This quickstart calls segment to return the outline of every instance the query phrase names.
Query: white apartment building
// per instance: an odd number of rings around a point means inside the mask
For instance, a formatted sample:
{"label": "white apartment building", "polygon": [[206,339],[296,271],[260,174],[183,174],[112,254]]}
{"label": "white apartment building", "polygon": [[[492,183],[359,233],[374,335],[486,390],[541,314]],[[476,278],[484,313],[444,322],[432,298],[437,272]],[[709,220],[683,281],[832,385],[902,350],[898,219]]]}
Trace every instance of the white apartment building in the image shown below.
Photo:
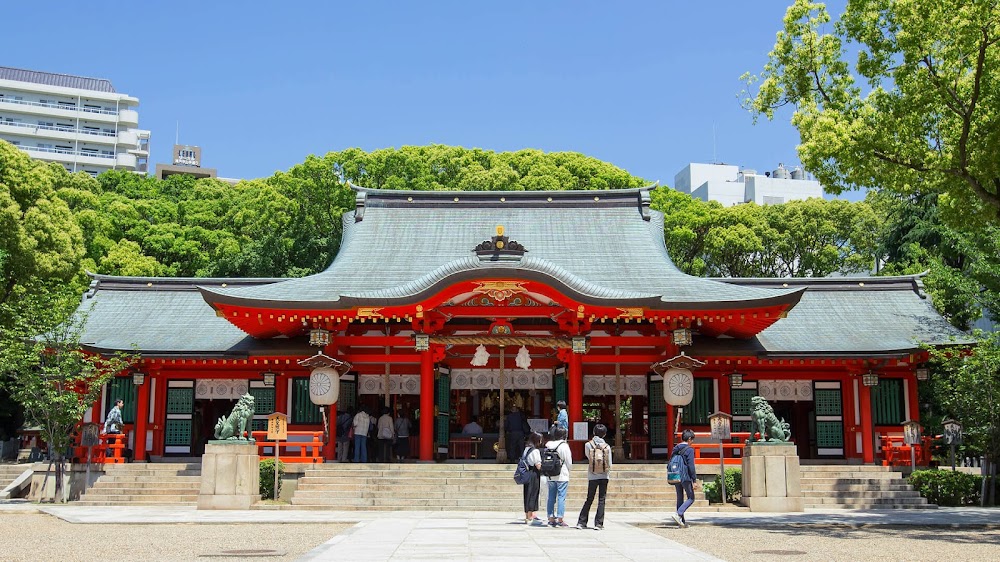
{"label": "white apartment building", "polygon": [[759,205],[778,204],[793,200],[802,200],[815,197],[823,198],[823,189],[819,182],[807,178],[806,174],[799,168],[787,169],[781,164],[774,170],[761,174],[751,169],[741,169],[735,165],[691,163],[674,176],[674,189],[705,201],[716,201],[725,206],[753,202]]}
{"label": "white apartment building", "polygon": [[115,91],[109,80],[20,69],[0,66],[0,139],[12,143],[35,159],[60,163],[70,172],[82,171],[94,175],[110,169],[122,169],[145,174],[148,168],[150,131],[138,129],[138,99]]}

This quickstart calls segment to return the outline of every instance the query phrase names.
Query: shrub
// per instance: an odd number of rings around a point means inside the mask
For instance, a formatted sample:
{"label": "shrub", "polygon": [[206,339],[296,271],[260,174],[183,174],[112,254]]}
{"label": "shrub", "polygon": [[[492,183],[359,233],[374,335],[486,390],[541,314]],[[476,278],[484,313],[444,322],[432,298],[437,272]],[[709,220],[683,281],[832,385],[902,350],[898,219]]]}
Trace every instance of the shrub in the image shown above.
{"label": "shrub", "polygon": [[[727,468],[725,471],[726,503],[730,503],[742,498],[742,474],[740,468]],[[705,483],[704,489],[707,499],[712,503],[722,503],[721,492],[720,477],[717,475],[715,481]]]}
{"label": "shrub", "polygon": [[948,470],[919,470],[912,473],[909,477],[908,481],[920,494],[930,502],[941,506],[957,506],[978,505],[980,501],[980,495],[983,476]]}
{"label": "shrub", "polygon": [[262,499],[273,499],[280,497],[281,485],[281,479],[285,471],[285,467],[283,461],[277,460],[278,484],[277,496],[274,492],[275,476],[275,458],[261,460],[259,464],[259,479],[260,477],[259,489]]}

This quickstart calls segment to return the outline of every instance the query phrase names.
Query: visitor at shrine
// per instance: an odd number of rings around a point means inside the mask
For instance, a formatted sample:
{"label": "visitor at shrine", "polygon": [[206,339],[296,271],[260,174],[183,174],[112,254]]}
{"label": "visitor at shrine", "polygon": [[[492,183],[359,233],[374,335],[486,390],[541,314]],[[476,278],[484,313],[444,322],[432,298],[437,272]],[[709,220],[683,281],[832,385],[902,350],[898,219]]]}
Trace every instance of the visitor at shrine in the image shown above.
{"label": "visitor at shrine", "polygon": [[530,432],[527,420],[518,406],[514,405],[505,420],[504,426],[506,441],[505,445],[508,455],[512,462],[516,462],[518,457],[514,457],[517,451],[522,451],[525,447],[525,435]]}
{"label": "visitor at shrine", "polygon": [[472,420],[463,427],[462,434],[467,435],[474,435],[478,436],[483,434],[483,429],[481,425],[476,422],[476,420]]}
{"label": "visitor at shrine", "polygon": [[585,444],[585,454],[588,461],[588,489],[587,498],[580,512],[577,525],[577,529],[587,529],[590,509],[596,493],[598,500],[598,504],[595,519],[595,530],[603,530],[606,497],[612,463],[612,452],[611,448],[604,439],[608,431],[606,425],[598,424],[594,427],[593,438]]}
{"label": "visitor at shrine", "polygon": [[569,525],[564,522],[565,502],[570,480],[570,468],[572,464],[572,454],[569,446],[565,439],[569,431],[559,425],[550,430],[551,440],[545,443],[546,450],[554,450],[558,455],[561,461],[561,467],[558,474],[548,476],[548,493],[547,508],[548,524],[553,527],[568,527]]}
{"label": "visitor at shrine", "polygon": [[349,411],[345,410],[340,410],[336,419],[337,436],[336,441],[336,453],[338,462],[347,462],[351,439],[350,432],[352,428],[353,417]]}
{"label": "visitor at shrine", "polygon": [[542,526],[546,524],[537,515],[539,499],[541,472],[541,455],[539,449],[542,443],[542,435],[537,432],[531,432],[528,437],[528,442],[521,454],[521,458],[524,458],[527,466],[529,479],[523,486],[523,503],[525,515],[525,523],[534,526]]}
{"label": "visitor at shrine", "polygon": [[556,422],[558,426],[567,431],[568,436],[568,414],[566,409],[567,405],[564,400],[557,401],[557,407],[559,410]]}
{"label": "visitor at shrine", "polygon": [[353,419],[354,441],[354,462],[368,462],[367,446],[368,436],[372,422],[371,418],[364,408],[360,408],[358,412]]}
{"label": "visitor at shrine", "polygon": [[115,403],[115,405],[108,413],[104,426],[104,434],[118,434],[122,432],[123,422],[121,411],[124,403],[122,399],[118,399]]}
{"label": "visitor at shrine", "polygon": [[[680,528],[688,528],[685,517],[685,512],[694,502],[694,492],[693,485],[696,475],[694,448],[691,446],[695,439],[695,432],[687,428],[682,434],[683,442],[675,445],[671,453],[671,458],[678,454],[684,461],[681,473],[681,483],[675,484],[677,507],[677,511],[670,516]],[[686,492],[687,500],[683,499]]]}
{"label": "visitor at shrine", "polygon": [[395,422],[396,440],[394,453],[397,461],[402,462],[410,455],[410,445],[409,440],[412,423],[405,411],[400,410]]}
{"label": "visitor at shrine", "polygon": [[395,424],[388,407],[384,407],[377,423],[378,462],[383,462],[388,463],[392,461],[392,447],[395,437]]}

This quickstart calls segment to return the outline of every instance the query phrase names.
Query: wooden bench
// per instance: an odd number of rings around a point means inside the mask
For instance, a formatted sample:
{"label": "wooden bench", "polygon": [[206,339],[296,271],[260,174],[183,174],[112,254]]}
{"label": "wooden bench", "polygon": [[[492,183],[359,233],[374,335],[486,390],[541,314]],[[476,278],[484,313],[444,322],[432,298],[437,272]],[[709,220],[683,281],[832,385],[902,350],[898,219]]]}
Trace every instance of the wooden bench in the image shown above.
{"label": "wooden bench", "polygon": [[303,463],[316,464],[325,462],[322,455],[323,448],[322,431],[287,431],[289,440],[277,442],[267,440],[267,431],[254,431],[250,434],[255,439],[260,459],[274,458],[275,447],[278,447],[278,459],[285,463]]}

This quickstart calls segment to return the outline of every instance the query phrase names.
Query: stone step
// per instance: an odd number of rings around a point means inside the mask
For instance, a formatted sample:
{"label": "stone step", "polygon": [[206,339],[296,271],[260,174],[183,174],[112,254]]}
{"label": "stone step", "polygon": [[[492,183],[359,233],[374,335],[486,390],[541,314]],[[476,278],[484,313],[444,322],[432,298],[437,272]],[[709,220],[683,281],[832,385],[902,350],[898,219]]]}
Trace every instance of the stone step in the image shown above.
{"label": "stone step", "polygon": [[[391,507],[415,509],[439,507],[450,507],[457,510],[504,511],[518,511],[523,505],[521,498],[506,500],[500,497],[485,506],[481,498],[403,498],[397,497],[375,498],[333,498],[320,496],[316,497],[301,497],[297,494],[291,500],[292,505],[326,506],[327,509],[348,509],[352,507],[378,509],[383,509]],[[658,509],[668,509],[663,503],[636,504],[635,502],[615,502],[609,497],[605,507],[609,510],[617,510],[644,511]],[[695,505],[708,506],[708,502],[701,499],[702,504],[696,500]],[[582,499],[576,498],[576,509],[582,503]],[[673,507],[672,502],[669,508]]]}
{"label": "stone step", "polygon": [[126,501],[112,500],[89,501],[83,499],[73,502],[73,506],[89,506],[93,507],[108,506],[143,506],[184,505],[197,505],[197,497],[196,499],[174,502],[152,501],[144,501],[130,500]]}
{"label": "stone step", "polygon": [[197,494],[202,487],[198,485],[190,486],[189,485],[181,486],[166,485],[162,486],[111,486],[105,483],[97,482],[87,490],[87,494],[148,494],[152,495],[165,494],[179,494],[190,493]]}
{"label": "stone step", "polygon": [[802,495],[806,498],[835,498],[839,499],[858,498],[869,498],[873,499],[880,498],[907,498],[920,497],[919,492],[915,490],[893,491],[866,490],[850,491],[834,491],[836,492],[813,490],[803,490]]}
{"label": "stone step", "polygon": [[[297,490],[324,490],[332,493],[341,491],[351,493],[361,489],[365,489],[385,491],[408,490],[432,490],[443,489],[442,485],[404,485],[372,484],[360,485],[356,483],[323,483],[315,482],[311,479],[304,478],[299,480]],[[512,481],[499,483],[489,482],[477,483],[450,484],[445,487],[452,492],[467,493],[503,493],[509,491],[513,493],[520,493],[520,487]],[[607,485],[608,493],[651,493],[664,492],[675,493],[673,487],[661,484],[644,486],[639,486],[627,481]],[[571,483],[568,489],[587,491],[588,485],[584,483]]]}
{"label": "stone step", "polygon": [[104,476],[116,478],[147,478],[170,477],[184,476],[191,477],[200,477],[201,474],[200,470],[166,471],[136,470],[130,470],[126,471],[120,470],[105,470]]}
{"label": "stone step", "polygon": [[908,509],[937,509],[939,506],[932,504],[888,504],[872,505],[865,503],[853,503],[833,504],[821,504],[805,503],[804,508],[825,510],[832,509],[870,509],[885,510]]}
{"label": "stone step", "polygon": [[801,469],[803,473],[812,472],[839,472],[843,471],[864,472],[892,472],[892,468],[878,465],[801,465]]}
{"label": "stone step", "polygon": [[124,483],[149,482],[201,482],[201,475],[188,475],[181,476],[159,475],[151,476],[147,477],[131,475],[105,475],[101,477],[101,481],[111,482]]}
{"label": "stone step", "polygon": [[839,483],[831,484],[822,484],[802,480],[801,485],[801,491],[811,490],[832,492],[845,491],[908,491],[913,489],[909,484],[895,482],[871,484],[843,484]]}
{"label": "stone step", "polygon": [[78,502],[74,502],[74,505],[84,505],[85,503],[96,504],[100,504],[106,502],[126,502],[129,504],[140,502],[150,504],[196,503],[197,503],[198,493],[165,495],[139,494],[92,494],[88,492]]}
{"label": "stone step", "polygon": [[927,499],[918,496],[916,497],[906,497],[898,498],[894,497],[886,498],[873,498],[869,497],[851,498],[823,497],[810,497],[807,503],[819,505],[844,504],[862,504],[874,507],[879,506],[917,504],[927,504]]}

